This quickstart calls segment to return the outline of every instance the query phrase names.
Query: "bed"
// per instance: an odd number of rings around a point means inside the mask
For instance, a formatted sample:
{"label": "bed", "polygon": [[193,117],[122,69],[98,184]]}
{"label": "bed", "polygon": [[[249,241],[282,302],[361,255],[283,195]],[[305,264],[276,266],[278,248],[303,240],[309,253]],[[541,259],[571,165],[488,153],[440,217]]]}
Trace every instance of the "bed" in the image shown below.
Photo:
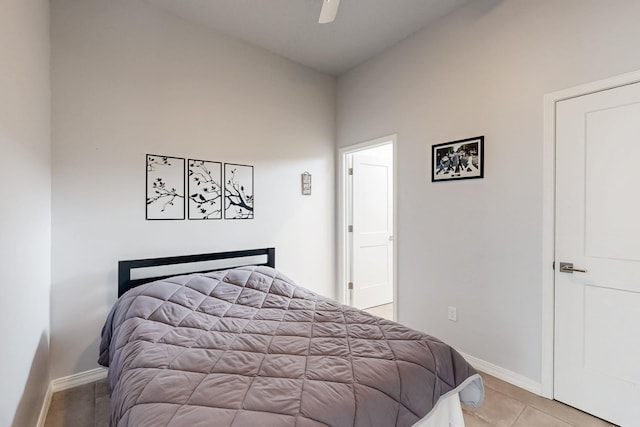
{"label": "bed", "polygon": [[[337,426],[417,426],[421,427],[464,426],[460,402],[476,407],[483,401],[484,393],[481,377],[456,351],[436,338],[323,297],[296,284],[275,268],[275,248],[126,261],[119,262],[118,299],[109,314],[102,331],[99,363],[109,368],[108,376],[111,393],[111,426],[291,426],[304,427]],[[165,274],[132,279],[131,271],[186,264],[197,273]],[[240,266],[219,268],[201,267],[202,262],[226,262],[238,258]]]}

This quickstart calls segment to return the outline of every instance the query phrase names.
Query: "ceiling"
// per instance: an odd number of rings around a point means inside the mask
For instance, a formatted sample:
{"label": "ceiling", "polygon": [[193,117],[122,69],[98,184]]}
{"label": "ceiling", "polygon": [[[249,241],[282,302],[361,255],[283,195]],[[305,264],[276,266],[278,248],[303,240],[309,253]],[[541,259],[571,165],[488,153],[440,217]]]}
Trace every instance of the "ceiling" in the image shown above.
{"label": "ceiling", "polygon": [[341,0],[336,20],[329,24],[317,24],[323,0],[145,0],[185,19],[197,22],[224,33],[261,47],[319,71],[334,75],[339,75],[362,63],[471,0]]}

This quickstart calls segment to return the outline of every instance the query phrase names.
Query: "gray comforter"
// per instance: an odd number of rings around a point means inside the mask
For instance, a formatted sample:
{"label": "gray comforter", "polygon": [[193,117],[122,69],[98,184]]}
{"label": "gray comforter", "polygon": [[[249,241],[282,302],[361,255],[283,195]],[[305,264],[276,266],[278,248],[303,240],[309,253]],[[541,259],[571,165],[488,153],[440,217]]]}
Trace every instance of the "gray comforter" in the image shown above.
{"label": "gray comforter", "polygon": [[276,270],[266,267],[244,267],[225,271],[179,276],[143,285],[128,292],[119,299],[111,311],[102,332],[99,363],[109,367],[113,426],[299,426],[409,426],[428,414],[443,395],[461,390],[462,401],[475,406],[481,402],[483,395],[481,378],[456,351],[433,337],[320,296],[295,284]]}

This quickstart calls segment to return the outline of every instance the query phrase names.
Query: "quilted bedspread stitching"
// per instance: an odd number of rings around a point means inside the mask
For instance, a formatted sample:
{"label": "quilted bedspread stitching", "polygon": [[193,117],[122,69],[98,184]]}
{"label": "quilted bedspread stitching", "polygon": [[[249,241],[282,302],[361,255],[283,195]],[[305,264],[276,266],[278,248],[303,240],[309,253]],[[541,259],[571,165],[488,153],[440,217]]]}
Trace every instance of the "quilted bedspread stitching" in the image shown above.
{"label": "quilted bedspread stitching", "polygon": [[[476,373],[459,354],[435,338],[327,299],[297,285],[275,270],[267,267],[243,267],[226,271],[175,277],[141,286],[125,294],[115,306],[109,318],[113,323],[104,327],[112,333],[103,335],[103,345],[109,349],[110,383],[114,389],[112,415],[113,425],[187,425],[216,415],[216,425],[237,427],[270,423],[301,426],[381,424],[411,425],[429,412],[440,397]],[[440,372],[441,366],[450,366],[459,372]]]}

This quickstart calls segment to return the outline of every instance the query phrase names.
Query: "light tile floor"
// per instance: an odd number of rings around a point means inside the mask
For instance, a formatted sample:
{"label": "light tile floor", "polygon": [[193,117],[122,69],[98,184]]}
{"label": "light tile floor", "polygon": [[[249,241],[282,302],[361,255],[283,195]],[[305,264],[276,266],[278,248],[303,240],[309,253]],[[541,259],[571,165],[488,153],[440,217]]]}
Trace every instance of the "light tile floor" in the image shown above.
{"label": "light tile floor", "polygon": [[45,427],[109,427],[110,423],[110,399],[107,381],[106,379],[54,393],[45,423]]}
{"label": "light tile floor", "polygon": [[487,374],[481,373],[485,387],[485,401],[481,407],[476,409],[470,408],[463,405],[463,410],[466,427],[612,427],[613,425],[562,403],[544,398],[512,385]]}
{"label": "light tile floor", "polygon": [[[540,397],[486,374],[481,373],[485,384],[486,396],[484,404],[480,408],[474,409],[463,406],[466,427],[611,427],[611,424],[560,403]],[[96,382],[55,393],[53,397],[46,421],[45,427],[108,427],[110,415],[108,389],[106,379]]]}
{"label": "light tile floor", "polygon": [[393,320],[393,303],[378,306],[366,309],[364,311],[376,316],[391,320]]}

